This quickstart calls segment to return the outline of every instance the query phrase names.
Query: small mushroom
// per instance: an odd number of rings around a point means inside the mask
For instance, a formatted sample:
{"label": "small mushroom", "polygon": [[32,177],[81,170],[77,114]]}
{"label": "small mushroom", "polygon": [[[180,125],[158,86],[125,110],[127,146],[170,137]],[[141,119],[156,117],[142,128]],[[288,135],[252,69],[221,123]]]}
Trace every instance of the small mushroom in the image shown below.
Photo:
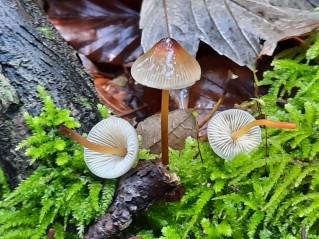
{"label": "small mushroom", "polygon": [[208,138],[210,144],[213,150],[217,155],[226,160],[230,160],[240,153],[247,153],[258,147],[261,142],[261,130],[259,126],[263,125],[264,126],[274,127],[278,128],[295,129],[296,125],[292,123],[280,122],[274,122],[269,120],[263,119],[257,120],[251,115],[247,112],[242,110],[236,109],[229,109],[231,110],[226,110],[216,115],[209,121],[207,130]]}
{"label": "small mushroom", "polygon": [[134,128],[125,120],[113,116],[101,121],[92,128],[88,135],[87,139],[86,139],[74,131],[64,126],[60,126],[60,132],[66,136],[76,141],[85,147],[84,150],[84,159],[88,167],[92,173],[102,178],[116,178],[121,176],[131,169],[138,157],[139,144],[137,134]]}
{"label": "small mushroom", "polygon": [[194,57],[191,56],[178,42],[171,38],[164,38],[157,42],[154,46],[135,61],[131,69],[131,73],[136,82],[149,87],[163,90],[162,91],[161,119],[162,145],[162,164],[167,165],[169,161],[168,156],[168,122],[169,100],[169,90],[174,90],[184,88],[193,85],[196,81],[200,79],[201,71],[199,64]]}

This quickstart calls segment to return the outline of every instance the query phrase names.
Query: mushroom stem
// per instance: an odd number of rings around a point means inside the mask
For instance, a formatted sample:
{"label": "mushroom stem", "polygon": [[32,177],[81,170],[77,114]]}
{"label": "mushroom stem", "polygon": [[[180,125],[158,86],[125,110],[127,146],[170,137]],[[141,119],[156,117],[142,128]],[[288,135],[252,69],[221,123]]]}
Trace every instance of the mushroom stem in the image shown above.
{"label": "mushroom stem", "polygon": [[69,138],[72,139],[80,144],[85,147],[99,153],[106,154],[112,154],[117,155],[123,157],[125,157],[127,153],[127,151],[126,149],[120,148],[110,147],[94,143],[88,140],[75,131],[71,129],[70,129],[64,125],[61,125],[59,131],[60,133]]}
{"label": "mushroom stem", "polygon": [[219,98],[219,99],[214,105],[213,109],[211,111],[202,122],[199,123],[198,126],[199,129],[203,127],[213,116],[217,111],[220,106],[223,103],[224,97],[225,99],[224,95]]}
{"label": "mushroom stem", "polygon": [[162,151],[162,161],[163,165],[167,165],[169,162],[168,143],[168,123],[169,103],[169,90],[162,90],[162,94],[161,111],[161,131]]}
{"label": "mushroom stem", "polygon": [[241,129],[235,132],[231,135],[232,140],[236,140],[240,137],[244,135],[249,132],[250,129],[256,126],[265,126],[277,128],[294,129],[297,127],[296,124],[284,122],[276,122],[264,119],[259,119],[261,120],[256,120],[249,123]]}

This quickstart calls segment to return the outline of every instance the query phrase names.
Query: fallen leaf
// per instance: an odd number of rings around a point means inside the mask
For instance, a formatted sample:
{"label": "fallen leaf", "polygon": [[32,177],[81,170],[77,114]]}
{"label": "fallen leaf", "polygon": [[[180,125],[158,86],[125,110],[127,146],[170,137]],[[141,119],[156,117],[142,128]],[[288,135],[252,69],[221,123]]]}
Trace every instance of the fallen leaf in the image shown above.
{"label": "fallen leaf", "polygon": [[[194,117],[191,112],[179,109],[169,113],[169,122],[168,129],[169,135],[168,137],[169,147],[180,150],[184,148],[185,144],[185,139],[190,136],[196,139],[196,121]],[[158,154],[161,153],[161,123],[160,114],[157,114],[150,117],[139,123],[137,129],[137,133],[142,136],[141,148],[150,149],[150,152]]]}
{"label": "fallen leaf", "polygon": [[142,35],[142,45],[145,51],[149,50],[156,42],[162,38],[169,36],[176,40],[193,55],[196,55],[200,40],[208,44],[216,51],[220,54],[226,56],[235,62],[240,65],[245,65],[252,68],[258,56],[265,55],[272,55],[279,41],[288,38],[305,34],[310,32],[319,27],[319,13],[284,7],[279,7],[269,4],[268,0],[190,0],[185,0],[167,1],[165,5],[163,0],[144,0],[142,4],[140,26],[143,30]]}
{"label": "fallen leaf", "polygon": [[140,1],[135,0],[133,1],[118,0],[114,1],[92,0],[69,0],[65,1],[45,0],[46,12],[53,24],[58,30],[64,39],[70,43],[73,47],[93,61],[103,63],[110,63],[119,65],[134,61],[138,56],[142,54],[142,49],[140,46],[140,31],[138,28]]}

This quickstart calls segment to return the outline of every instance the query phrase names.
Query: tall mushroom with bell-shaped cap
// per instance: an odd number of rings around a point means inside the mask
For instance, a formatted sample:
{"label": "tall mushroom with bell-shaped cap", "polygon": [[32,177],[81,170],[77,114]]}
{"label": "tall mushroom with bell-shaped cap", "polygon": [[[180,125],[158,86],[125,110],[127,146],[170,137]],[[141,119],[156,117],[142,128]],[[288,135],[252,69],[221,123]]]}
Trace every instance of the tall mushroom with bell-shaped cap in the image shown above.
{"label": "tall mushroom with bell-shaped cap", "polygon": [[169,90],[174,90],[184,88],[192,85],[201,78],[201,69],[198,62],[175,40],[171,38],[163,38],[158,42],[148,51],[138,58],[133,64],[131,70],[131,74],[135,81],[141,84],[152,88],[161,89],[162,91],[161,116],[162,162],[165,166],[169,163],[168,153],[168,123],[169,101]]}
{"label": "tall mushroom with bell-shaped cap", "polygon": [[251,151],[257,147],[261,142],[261,130],[259,126],[263,125],[264,126],[279,128],[291,129],[295,129],[296,125],[292,123],[282,122],[276,122],[264,119],[256,120],[252,115],[245,111],[237,109],[230,109],[217,114],[210,120],[208,124],[207,131],[208,139],[212,149],[217,155],[226,160],[230,160],[240,153],[247,153]]}
{"label": "tall mushroom with bell-shaped cap", "polygon": [[60,126],[60,133],[76,141],[85,147],[84,150],[84,159],[88,167],[92,173],[102,178],[117,178],[123,175],[130,170],[136,161],[138,156],[139,147],[139,143],[136,131],[126,120],[113,116],[101,121],[92,128],[88,135],[87,139],[76,132],[63,125]]}

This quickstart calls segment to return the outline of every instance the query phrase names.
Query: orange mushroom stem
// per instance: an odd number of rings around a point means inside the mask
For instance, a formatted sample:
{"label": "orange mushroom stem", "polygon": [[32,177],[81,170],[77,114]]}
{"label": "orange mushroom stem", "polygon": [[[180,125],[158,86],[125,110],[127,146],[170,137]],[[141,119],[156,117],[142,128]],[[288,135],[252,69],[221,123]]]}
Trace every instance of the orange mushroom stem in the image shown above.
{"label": "orange mushroom stem", "polygon": [[163,165],[167,165],[169,163],[169,159],[168,140],[168,124],[169,104],[169,90],[162,90],[162,97],[161,116],[161,130],[162,150],[162,161]]}
{"label": "orange mushroom stem", "polygon": [[276,122],[264,119],[259,119],[261,120],[256,120],[249,123],[241,129],[235,132],[231,135],[232,140],[236,140],[240,137],[248,133],[250,129],[256,126],[265,126],[277,128],[291,129],[295,129],[297,127],[296,124],[292,123],[284,122]]}
{"label": "orange mushroom stem", "polygon": [[64,125],[61,125],[59,131],[60,133],[69,138],[72,139],[83,146],[96,152],[104,154],[112,154],[117,155],[123,157],[125,157],[127,153],[127,149],[109,147],[103,145],[97,144],[88,140],[75,131],[69,128]]}

